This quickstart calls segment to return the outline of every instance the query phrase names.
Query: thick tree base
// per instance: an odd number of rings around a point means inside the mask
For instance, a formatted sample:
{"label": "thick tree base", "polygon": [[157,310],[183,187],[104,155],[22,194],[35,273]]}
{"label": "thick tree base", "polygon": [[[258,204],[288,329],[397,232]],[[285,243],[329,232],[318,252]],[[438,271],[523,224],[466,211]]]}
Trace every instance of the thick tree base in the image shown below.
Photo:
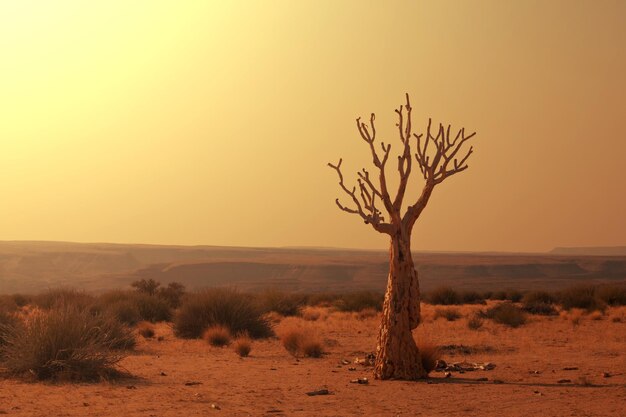
{"label": "thick tree base", "polygon": [[427,373],[422,366],[421,355],[412,337],[401,340],[388,338],[386,343],[379,345],[376,357],[374,372],[375,379],[386,380],[392,379],[399,380],[417,380],[427,378]]}

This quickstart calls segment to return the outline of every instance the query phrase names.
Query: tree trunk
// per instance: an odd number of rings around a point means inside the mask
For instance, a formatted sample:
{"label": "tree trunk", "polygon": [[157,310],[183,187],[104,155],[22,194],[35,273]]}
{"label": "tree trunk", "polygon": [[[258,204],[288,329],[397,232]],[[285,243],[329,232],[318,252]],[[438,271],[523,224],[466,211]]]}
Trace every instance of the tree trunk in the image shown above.
{"label": "tree trunk", "polygon": [[422,366],[420,354],[411,332],[420,323],[420,300],[418,279],[410,251],[410,235],[404,229],[392,234],[390,252],[390,269],[383,307],[381,326],[379,332],[374,373],[376,379],[391,379],[414,380],[428,376]]}

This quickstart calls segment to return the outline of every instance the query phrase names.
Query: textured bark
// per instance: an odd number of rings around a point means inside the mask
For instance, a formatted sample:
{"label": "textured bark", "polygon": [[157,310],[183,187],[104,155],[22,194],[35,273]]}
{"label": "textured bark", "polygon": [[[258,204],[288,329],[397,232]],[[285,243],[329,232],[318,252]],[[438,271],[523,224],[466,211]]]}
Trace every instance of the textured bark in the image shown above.
{"label": "textured bark", "polygon": [[[366,168],[358,172],[357,186],[350,187],[344,183],[344,177],[341,169],[342,159],[337,163],[327,165],[337,172],[340,187],[352,202],[346,206],[336,199],[337,206],[343,211],[358,216],[377,231],[391,236],[390,267],[377,348],[374,376],[380,379],[399,379],[412,380],[427,377],[422,365],[419,351],[412,336],[412,331],[420,322],[420,300],[418,279],[410,251],[410,237],[413,226],[425,208],[435,187],[449,177],[467,169],[467,161],[473,151],[473,146],[467,152],[460,152],[464,144],[477,133],[466,133],[464,127],[453,133],[451,125],[434,124],[430,118],[425,133],[413,134],[411,116],[412,108],[407,93],[406,103],[395,110],[398,117],[397,128],[402,147],[397,159],[399,183],[396,195],[392,198],[387,182],[385,168],[390,156],[391,145],[380,142],[380,151],[376,145],[375,113],[370,115],[369,125],[357,117],[356,122],[360,136],[370,149],[373,164],[378,172],[378,183]],[[409,179],[414,167],[413,157],[425,181],[421,194],[415,203],[407,206],[406,213],[401,215]],[[411,144],[414,140],[415,146],[412,150]]]}
{"label": "textured bark", "polygon": [[390,269],[379,332],[374,373],[376,379],[394,379],[413,380],[423,378],[427,376],[421,362],[420,354],[412,335],[412,330],[417,327],[420,321],[420,302],[418,278],[411,255],[409,234],[404,231],[400,231],[392,235],[390,251]]}

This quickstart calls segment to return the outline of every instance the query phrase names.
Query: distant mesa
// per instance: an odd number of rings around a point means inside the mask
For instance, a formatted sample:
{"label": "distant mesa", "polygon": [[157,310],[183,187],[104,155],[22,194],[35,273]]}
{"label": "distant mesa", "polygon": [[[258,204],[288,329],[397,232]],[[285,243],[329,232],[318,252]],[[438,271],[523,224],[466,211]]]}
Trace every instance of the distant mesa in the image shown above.
{"label": "distant mesa", "polygon": [[609,246],[607,247],[557,247],[553,249],[549,252],[550,254],[563,255],[593,256],[626,256],[626,246]]}

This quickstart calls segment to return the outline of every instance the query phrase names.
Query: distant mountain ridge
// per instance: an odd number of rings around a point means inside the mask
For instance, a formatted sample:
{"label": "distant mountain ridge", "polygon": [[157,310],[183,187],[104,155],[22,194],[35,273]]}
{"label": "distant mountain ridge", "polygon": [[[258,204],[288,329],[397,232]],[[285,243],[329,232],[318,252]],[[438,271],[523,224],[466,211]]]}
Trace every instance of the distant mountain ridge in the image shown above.
{"label": "distant mountain ridge", "polygon": [[557,247],[553,249],[549,252],[550,254],[565,255],[609,256],[626,256],[626,246],[607,246],[605,247]]}
{"label": "distant mountain ridge", "polygon": [[[0,242],[0,293],[33,292],[63,286],[96,291],[128,287],[131,282],[144,278],[151,278],[164,283],[178,281],[190,288],[231,285],[247,291],[270,287],[300,292],[373,290],[384,291],[388,269],[388,251],[322,248],[243,248],[233,247],[51,242]],[[626,282],[626,256],[609,256],[544,253],[533,254],[494,253],[414,252],[413,256],[419,273],[421,289],[428,291],[438,286],[445,285],[460,289],[488,290],[505,289],[557,289],[575,283],[609,282]]]}

